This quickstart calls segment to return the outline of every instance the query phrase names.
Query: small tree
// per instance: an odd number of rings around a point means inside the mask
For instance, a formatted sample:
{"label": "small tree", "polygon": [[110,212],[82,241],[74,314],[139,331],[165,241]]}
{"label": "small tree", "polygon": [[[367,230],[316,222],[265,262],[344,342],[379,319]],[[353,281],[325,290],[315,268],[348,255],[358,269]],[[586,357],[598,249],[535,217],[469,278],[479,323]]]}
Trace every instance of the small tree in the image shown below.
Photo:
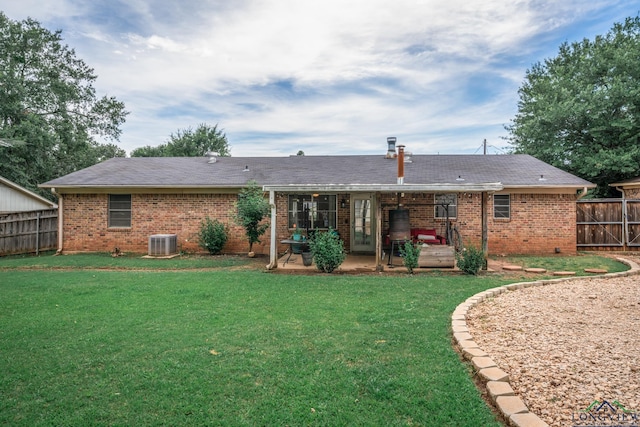
{"label": "small tree", "polygon": [[268,216],[271,208],[269,203],[264,197],[262,190],[253,179],[246,184],[248,185],[241,190],[238,198],[236,220],[244,228],[249,244],[249,252],[252,252],[252,247],[254,243],[260,243],[260,238],[266,231],[270,224],[261,221]]}
{"label": "small tree", "polygon": [[406,241],[403,247],[400,248],[400,253],[403,258],[403,262],[408,271],[409,274],[413,274],[413,270],[418,267],[418,261],[421,249],[420,245],[415,245],[410,241]]}
{"label": "small tree", "polygon": [[216,219],[212,220],[211,218],[207,217],[201,222],[201,226],[198,235],[199,243],[200,247],[207,250],[211,255],[220,253],[228,238],[228,234],[225,225],[220,222]]}
{"label": "small tree", "polygon": [[329,231],[316,233],[314,237],[308,242],[318,270],[328,273],[330,273],[340,266],[346,257],[343,241],[339,237],[335,231],[329,229]]}

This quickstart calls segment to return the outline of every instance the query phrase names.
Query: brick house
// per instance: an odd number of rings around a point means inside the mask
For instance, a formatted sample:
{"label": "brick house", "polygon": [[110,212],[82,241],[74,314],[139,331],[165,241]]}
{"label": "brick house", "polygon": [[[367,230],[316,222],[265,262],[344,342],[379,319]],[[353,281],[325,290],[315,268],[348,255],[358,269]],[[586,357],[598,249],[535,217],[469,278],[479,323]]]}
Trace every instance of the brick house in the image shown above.
{"label": "brick house", "polygon": [[466,243],[486,248],[490,254],[547,254],[559,251],[570,254],[576,252],[576,201],[595,185],[527,155],[410,155],[390,142],[388,151],[379,155],[262,157],[144,158],[114,158],[40,185],[51,190],[59,197],[59,250],[68,252],[89,251],[110,251],[116,247],[129,252],[146,252],[149,236],[156,234],[177,234],[179,250],[198,252],[197,234],[201,221],[207,216],[228,224],[231,236],[223,252],[240,253],[249,250],[244,233],[233,221],[238,192],[252,179],[262,186],[272,206],[271,227],[254,249],[257,254],[270,254],[270,267],[276,267],[277,254],[288,249],[281,241],[290,237],[294,229],[317,230],[336,229],[349,252],[375,254],[379,266],[391,210],[408,209],[410,228],[435,229],[438,235],[445,235],[447,224],[455,226]]}

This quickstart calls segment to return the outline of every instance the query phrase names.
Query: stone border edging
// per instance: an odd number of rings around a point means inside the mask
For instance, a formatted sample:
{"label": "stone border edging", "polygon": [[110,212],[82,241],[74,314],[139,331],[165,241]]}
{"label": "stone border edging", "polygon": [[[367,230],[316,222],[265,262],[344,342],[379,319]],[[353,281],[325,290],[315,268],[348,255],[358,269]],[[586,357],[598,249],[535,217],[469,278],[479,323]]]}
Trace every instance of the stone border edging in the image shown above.
{"label": "stone border edging", "polygon": [[463,357],[471,362],[475,371],[484,382],[488,393],[497,408],[513,427],[549,427],[549,425],[528,409],[520,397],[516,396],[510,384],[509,375],[498,367],[488,354],[478,346],[469,332],[466,322],[467,312],[473,307],[488,298],[494,297],[504,292],[530,287],[543,286],[563,282],[596,278],[617,278],[640,274],[640,266],[635,262],[625,258],[616,257],[617,260],[629,266],[629,270],[622,272],[605,274],[594,276],[576,276],[553,279],[547,279],[530,282],[518,282],[486,290],[470,297],[462,303],[458,305],[451,316],[453,336],[459,346]]}

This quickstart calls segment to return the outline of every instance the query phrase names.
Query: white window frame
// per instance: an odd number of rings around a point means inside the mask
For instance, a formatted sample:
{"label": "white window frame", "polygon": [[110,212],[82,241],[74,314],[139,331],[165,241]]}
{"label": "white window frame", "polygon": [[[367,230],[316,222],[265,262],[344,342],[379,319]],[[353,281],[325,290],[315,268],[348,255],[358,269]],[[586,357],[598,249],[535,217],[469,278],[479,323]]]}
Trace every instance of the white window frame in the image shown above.
{"label": "white window frame", "polygon": [[[510,206],[510,194],[493,194],[493,203],[494,219],[510,219],[510,215],[511,211]],[[497,202],[500,198],[501,202]],[[506,212],[504,211],[506,207]]]}
{"label": "white window frame", "polygon": [[[287,199],[288,225],[288,229],[299,228],[305,229],[305,222],[300,213],[304,213],[304,208],[309,208],[309,217],[308,229],[320,229],[337,228],[337,220],[338,200],[336,194],[289,194]],[[321,209],[325,203],[328,204],[327,209]],[[298,199],[294,209],[293,200]],[[329,200],[322,200],[326,197]],[[301,205],[302,210],[298,209]]]}
{"label": "white window frame", "polygon": [[132,220],[132,199],[131,194],[108,194],[108,228],[131,228]]}

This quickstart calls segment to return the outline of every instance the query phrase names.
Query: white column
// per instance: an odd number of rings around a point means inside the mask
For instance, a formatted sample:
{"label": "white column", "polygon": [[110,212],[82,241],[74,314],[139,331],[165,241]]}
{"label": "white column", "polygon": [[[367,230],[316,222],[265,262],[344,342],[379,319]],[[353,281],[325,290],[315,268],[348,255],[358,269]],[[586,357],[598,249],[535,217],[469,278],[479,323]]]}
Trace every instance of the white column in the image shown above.
{"label": "white column", "polygon": [[270,261],[268,265],[267,264],[267,269],[272,269],[277,268],[277,223],[276,219],[277,217],[277,213],[275,199],[275,192],[272,190],[270,190],[269,195],[269,202],[271,206],[271,220],[270,227],[271,231],[270,244]]}

